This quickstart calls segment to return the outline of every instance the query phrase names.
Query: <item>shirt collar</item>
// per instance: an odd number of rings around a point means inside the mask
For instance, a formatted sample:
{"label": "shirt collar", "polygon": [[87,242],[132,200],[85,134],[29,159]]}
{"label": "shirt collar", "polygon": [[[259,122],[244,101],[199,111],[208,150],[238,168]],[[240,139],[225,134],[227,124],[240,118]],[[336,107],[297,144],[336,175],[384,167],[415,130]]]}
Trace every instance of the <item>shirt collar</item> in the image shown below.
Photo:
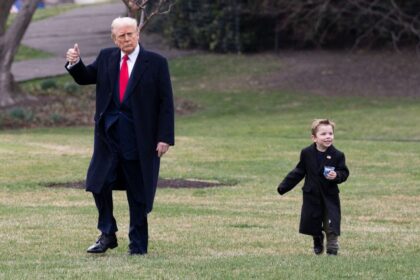
{"label": "shirt collar", "polygon": [[[136,61],[137,58],[140,51],[140,47],[138,43],[135,49],[132,53],[128,55],[130,61],[132,62]],[[122,59],[125,54],[125,53],[121,51],[120,53],[121,61]]]}

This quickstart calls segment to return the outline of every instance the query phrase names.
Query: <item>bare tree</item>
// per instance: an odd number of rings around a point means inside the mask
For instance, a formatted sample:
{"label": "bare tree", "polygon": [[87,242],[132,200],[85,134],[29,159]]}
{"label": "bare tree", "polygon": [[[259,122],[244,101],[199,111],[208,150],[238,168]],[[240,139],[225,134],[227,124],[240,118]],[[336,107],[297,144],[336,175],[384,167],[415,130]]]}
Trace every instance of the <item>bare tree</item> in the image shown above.
{"label": "bare tree", "polygon": [[169,13],[171,9],[175,3],[175,0],[157,0],[153,1],[145,0],[122,0],[127,7],[129,16],[137,19],[139,24],[139,29],[142,31],[154,16]]}
{"label": "bare tree", "polygon": [[0,107],[11,105],[26,97],[21,91],[11,72],[11,67],[21,41],[31,21],[40,0],[23,0],[21,9],[9,27],[6,26],[14,0],[2,0],[0,3]]}
{"label": "bare tree", "polygon": [[418,1],[388,0],[350,0],[346,1],[314,0],[291,1],[285,0],[265,0],[256,2],[255,10],[276,14],[278,18],[277,31],[288,35],[292,41],[322,46],[331,42],[345,42],[354,47],[380,45],[384,43],[391,43],[395,49],[407,42],[420,44],[420,17],[419,13],[420,5]]}

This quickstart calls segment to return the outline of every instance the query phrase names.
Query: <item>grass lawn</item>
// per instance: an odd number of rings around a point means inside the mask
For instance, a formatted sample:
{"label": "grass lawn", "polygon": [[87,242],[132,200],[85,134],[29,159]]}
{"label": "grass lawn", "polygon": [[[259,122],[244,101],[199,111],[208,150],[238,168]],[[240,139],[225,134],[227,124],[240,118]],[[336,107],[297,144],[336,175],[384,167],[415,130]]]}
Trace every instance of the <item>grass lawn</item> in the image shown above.
{"label": "grass lawn", "polygon": [[[166,178],[216,180],[230,185],[225,187],[202,189],[158,189],[154,211],[149,215],[150,253],[145,257],[130,257],[126,254],[128,242],[127,237],[128,211],[125,195],[121,192],[115,193],[115,215],[119,224],[119,247],[101,256],[86,255],[85,250],[96,238],[96,210],[91,195],[81,190],[45,188],[44,183],[77,181],[84,178],[92,150],[93,130],[89,127],[60,128],[5,131],[0,132],[0,279],[419,279],[420,247],[420,159],[419,154],[420,130],[416,129],[420,120],[420,104],[417,99],[391,98],[327,97],[265,88],[259,78],[275,71],[287,71],[276,57],[271,55],[240,56],[218,55],[202,55],[171,60],[175,96],[195,102],[200,108],[193,114],[176,117],[176,145],[162,160],[161,177]],[[301,199],[300,185],[281,198],[276,191],[277,184],[297,163],[300,149],[310,144],[310,124],[313,118],[330,117],[337,122],[335,146],[346,153],[350,176],[348,181],[341,185],[342,223],[339,257],[315,256],[312,252],[312,239],[298,233]]]}

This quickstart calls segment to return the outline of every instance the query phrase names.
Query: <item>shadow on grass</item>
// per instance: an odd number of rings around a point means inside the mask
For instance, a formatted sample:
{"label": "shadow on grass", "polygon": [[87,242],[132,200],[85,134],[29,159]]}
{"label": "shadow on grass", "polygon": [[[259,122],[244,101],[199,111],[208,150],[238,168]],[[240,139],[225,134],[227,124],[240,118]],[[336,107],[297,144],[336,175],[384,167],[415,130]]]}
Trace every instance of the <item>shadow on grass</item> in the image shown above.
{"label": "shadow on grass", "polygon": [[[206,188],[226,186],[231,186],[236,184],[231,182],[230,183],[226,183],[215,181],[207,181],[188,179],[165,179],[159,178],[158,183],[158,188]],[[45,184],[46,187],[51,188],[66,188],[85,189],[85,181],[75,181],[77,182],[53,183],[49,183]]]}

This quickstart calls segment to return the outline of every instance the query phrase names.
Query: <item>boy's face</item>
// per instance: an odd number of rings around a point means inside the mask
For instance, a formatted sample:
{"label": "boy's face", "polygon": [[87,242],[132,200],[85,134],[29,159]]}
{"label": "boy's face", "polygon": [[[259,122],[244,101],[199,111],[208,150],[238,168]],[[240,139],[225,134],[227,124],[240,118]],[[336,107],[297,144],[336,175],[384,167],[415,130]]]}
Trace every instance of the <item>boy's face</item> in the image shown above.
{"label": "boy's face", "polygon": [[316,145],[317,149],[320,151],[324,151],[333,144],[334,137],[334,133],[333,129],[331,125],[321,125],[323,124],[319,125],[317,130],[316,135],[312,135],[312,139]]}

